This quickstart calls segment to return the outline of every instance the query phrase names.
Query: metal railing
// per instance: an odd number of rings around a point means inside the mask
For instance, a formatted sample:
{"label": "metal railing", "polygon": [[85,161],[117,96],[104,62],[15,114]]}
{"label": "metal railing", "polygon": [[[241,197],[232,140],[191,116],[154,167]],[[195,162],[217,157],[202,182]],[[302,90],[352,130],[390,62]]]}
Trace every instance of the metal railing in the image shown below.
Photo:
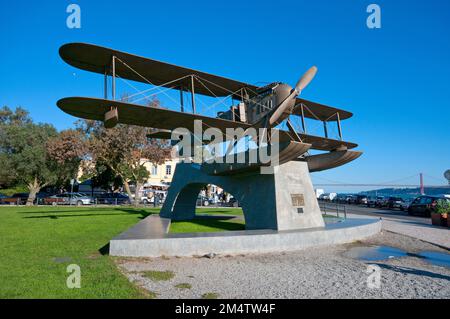
{"label": "metal railing", "polygon": [[323,215],[337,214],[336,215],[336,217],[339,218],[347,219],[347,207],[348,206],[337,203],[319,201],[318,203]]}

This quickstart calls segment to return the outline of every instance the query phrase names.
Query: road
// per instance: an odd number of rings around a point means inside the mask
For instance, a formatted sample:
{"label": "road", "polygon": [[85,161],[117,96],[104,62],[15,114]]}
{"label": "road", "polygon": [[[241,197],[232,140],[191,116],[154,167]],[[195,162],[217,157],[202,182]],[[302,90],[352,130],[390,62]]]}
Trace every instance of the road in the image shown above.
{"label": "road", "polygon": [[421,223],[425,225],[431,225],[431,220],[429,217],[419,216],[409,216],[407,212],[396,210],[388,210],[377,208],[370,208],[362,206],[352,205],[347,205],[347,213],[358,215],[367,215],[371,216],[380,217],[384,219],[409,221],[417,223]]}

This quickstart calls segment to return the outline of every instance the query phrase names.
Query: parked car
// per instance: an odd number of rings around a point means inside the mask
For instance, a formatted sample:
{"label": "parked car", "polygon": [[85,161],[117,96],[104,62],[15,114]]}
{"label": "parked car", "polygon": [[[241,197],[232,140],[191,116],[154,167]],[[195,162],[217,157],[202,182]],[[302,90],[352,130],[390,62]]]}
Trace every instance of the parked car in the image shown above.
{"label": "parked car", "polygon": [[356,202],[356,196],[354,195],[347,195],[346,199],[345,200],[347,204],[355,204]]}
{"label": "parked car", "polygon": [[337,196],[337,194],[335,193],[324,193],[319,196],[319,199],[325,201],[333,201]]}
{"label": "parked car", "polygon": [[44,199],[47,197],[51,196],[52,194],[45,192],[40,192],[36,194],[36,199],[35,197],[34,204],[36,204],[40,205],[44,204]]}
{"label": "parked car", "polygon": [[445,197],[423,195],[418,197],[409,205],[408,209],[408,213],[409,215],[413,215],[417,214],[422,215],[429,217],[434,210],[439,200],[443,200],[449,202],[450,202],[450,199],[449,199]]}
{"label": "parked car", "polygon": [[48,196],[42,199],[42,202],[47,205],[75,205],[79,206],[86,205],[91,205],[93,202],[93,198],[83,193],[65,193],[61,194],[58,194],[50,196]]}
{"label": "parked car", "polygon": [[385,204],[387,200],[384,196],[377,196],[376,203],[376,207],[380,207],[380,208],[384,206],[385,206]]}
{"label": "parked car", "polygon": [[131,204],[131,200],[130,200],[128,195],[121,193],[112,193],[112,197],[111,195],[112,200],[112,204],[116,204],[120,205],[125,204]]}
{"label": "parked car", "polygon": [[375,201],[375,206],[378,207],[382,207],[384,203],[386,200],[384,196],[377,196],[377,199]]}
{"label": "parked car", "polygon": [[146,204],[153,204],[155,200],[155,196],[158,197],[157,202],[157,204],[160,204],[164,202],[165,197],[167,193],[167,191],[156,190],[153,190],[145,192],[141,198],[141,203]]}
{"label": "parked car", "polygon": [[240,207],[240,205],[237,199],[233,197],[234,198],[230,198],[230,199],[226,204],[226,206],[233,207]]}
{"label": "parked car", "polygon": [[387,201],[385,206],[390,209],[402,209],[404,202],[404,201],[402,198],[398,197],[389,197]]}
{"label": "parked car", "polygon": [[196,205],[199,206],[209,206],[210,202],[210,199],[205,196],[201,195],[199,195],[197,199],[197,201]]}
{"label": "parked car", "polygon": [[113,205],[130,204],[131,202],[128,196],[124,194],[120,193],[102,193],[97,195],[96,194],[95,199],[97,204],[108,204]]}
{"label": "parked car", "polygon": [[[1,197],[0,195],[0,204],[20,205],[24,205],[27,201],[29,196],[29,193],[17,193],[9,197]],[[43,199],[49,195],[48,193],[40,192],[38,193],[37,193],[33,202],[33,204],[43,204]]]}
{"label": "parked car", "polygon": [[336,201],[339,203],[347,203],[346,201],[347,195],[343,194],[338,194],[336,197]]}
{"label": "parked car", "polygon": [[413,200],[411,199],[407,199],[403,201],[401,205],[401,210],[406,211],[408,211],[408,209],[411,204]]}
{"label": "parked car", "polygon": [[368,196],[366,195],[357,195],[355,200],[355,204],[360,205],[367,205],[368,200]]}
{"label": "parked car", "polygon": [[53,195],[43,198],[43,200],[42,200],[45,205],[62,205],[69,204],[69,196],[66,194],[55,194],[57,195]]}
{"label": "parked car", "polygon": [[7,197],[2,199],[2,203],[6,204],[15,205],[22,205],[26,204],[26,202],[29,196],[29,193],[15,193],[17,194],[13,194],[11,197]]}
{"label": "parked car", "polygon": [[367,207],[376,207],[376,205],[377,197],[369,196],[367,199],[367,204],[366,202]]}
{"label": "parked car", "polygon": [[7,198],[9,197],[1,193],[0,194],[0,204],[3,204],[2,200],[5,198]]}
{"label": "parked car", "polygon": [[77,206],[85,205],[89,205],[93,204],[94,200],[92,197],[87,195],[88,194],[80,193],[74,193],[70,194],[69,192],[69,204],[74,205],[79,205]]}

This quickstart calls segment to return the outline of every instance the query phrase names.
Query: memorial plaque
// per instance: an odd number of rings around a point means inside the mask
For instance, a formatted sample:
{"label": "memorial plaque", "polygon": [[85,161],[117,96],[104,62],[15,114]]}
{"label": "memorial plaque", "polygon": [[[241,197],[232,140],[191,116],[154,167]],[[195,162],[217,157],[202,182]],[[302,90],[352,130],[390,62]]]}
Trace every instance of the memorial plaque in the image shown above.
{"label": "memorial plaque", "polygon": [[300,207],[304,206],[304,195],[302,194],[291,194],[292,204],[295,207]]}

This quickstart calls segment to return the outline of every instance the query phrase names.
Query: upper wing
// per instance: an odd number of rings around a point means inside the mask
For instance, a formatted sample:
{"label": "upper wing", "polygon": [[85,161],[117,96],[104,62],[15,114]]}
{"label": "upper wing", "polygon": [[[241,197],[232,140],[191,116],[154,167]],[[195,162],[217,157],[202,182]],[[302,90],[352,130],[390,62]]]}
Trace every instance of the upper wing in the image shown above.
{"label": "upper wing", "polygon": [[331,107],[307,100],[300,98],[296,98],[296,105],[293,110],[292,114],[297,115],[302,115],[302,104],[304,105],[303,110],[304,116],[308,118],[317,119],[323,121],[337,121],[337,113],[339,113],[339,117],[341,120],[348,119],[354,115],[350,112],[332,107]]}
{"label": "upper wing", "polygon": [[160,108],[139,105],[116,101],[94,98],[74,97],[60,99],[57,103],[58,107],[65,112],[74,116],[81,118],[93,120],[104,121],[105,113],[109,111],[112,107],[117,107],[118,113],[119,123],[149,127],[167,130],[174,130],[177,128],[185,128],[193,132],[194,130],[194,120],[201,120],[204,125],[203,129],[210,127],[216,128],[225,133],[226,128],[251,127],[247,124],[218,118],[213,118],[196,114],[186,113]]}
{"label": "upper wing", "polygon": [[82,43],[70,43],[62,46],[59,51],[61,58],[70,65],[85,70],[102,74],[111,74],[111,69],[112,57],[115,56],[122,61],[126,63],[128,67],[119,61],[116,64],[116,74],[123,78],[149,84],[148,81],[152,84],[160,86],[168,82],[183,78],[180,80],[164,86],[171,87],[181,86],[186,89],[191,86],[191,79],[187,76],[195,75],[201,78],[203,84],[195,83],[195,92],[201,94],[209,96],[227,96],[244,88],[255,91],[257,87],[249,84],[210,74],[134,55],[95,45]]}

